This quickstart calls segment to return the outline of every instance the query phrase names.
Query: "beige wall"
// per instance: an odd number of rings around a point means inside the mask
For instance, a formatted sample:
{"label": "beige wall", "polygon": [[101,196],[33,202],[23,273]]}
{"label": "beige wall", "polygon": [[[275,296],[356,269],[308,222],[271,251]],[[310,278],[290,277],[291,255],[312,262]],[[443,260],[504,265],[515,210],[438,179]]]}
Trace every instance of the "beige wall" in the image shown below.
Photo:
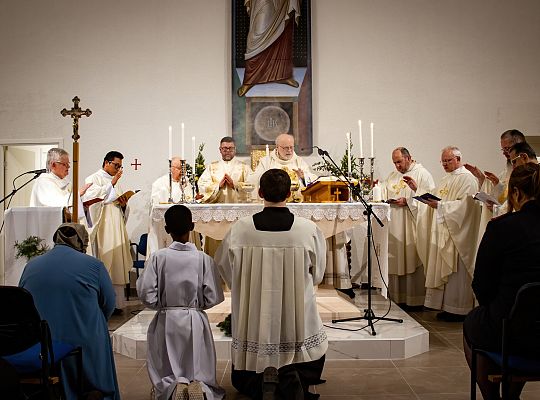
{"label": "beige wall", "polygon": [[[189,137],[206,143],[206,160],[216,158],[219,137],[230,133],[230,2],[226,0],[129,0],[79,2],[59,1],[4,0],[0,7],[0,139],[60,137],[70,143],[71,123],[59,114],[75,94],[82,98],[81,106],[91,108],[94,115],[81,121],[81,176],[86,176],[100,167],[103,154],[113,148],[123,152],[128,165],[135,157],[142,162],[142,169],[125,168],[124,186],[144,191],[134,198],[130,231],[141,232],[146,224],[149,184],[166,170],[168,124],[174,126],[176,154],[179,150],[179,122],[186,123],[186,155],[191,154]],[[536,0],[379,0],[312,0],[313,104],[314,142],[340,159],[345,149],[345,131],[352,130],[354,146],[358,146],[357,119],[364,120],[364,145],[368,149],[367,124],[375,121],[376,177],[383,177],[391,170],[390,151],[402,144],[440,179],[439,149],[450,143],[461,147],[466,160],[496,171],[502,168],[497,136],[507,128],[517,128],[532,136],[540,133],[540,2]]]}

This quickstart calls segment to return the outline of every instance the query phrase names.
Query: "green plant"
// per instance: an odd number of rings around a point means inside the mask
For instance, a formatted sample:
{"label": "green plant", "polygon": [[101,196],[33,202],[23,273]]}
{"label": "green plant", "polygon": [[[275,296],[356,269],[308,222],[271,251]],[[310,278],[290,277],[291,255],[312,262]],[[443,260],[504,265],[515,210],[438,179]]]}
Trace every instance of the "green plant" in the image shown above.
{"label": "green plant", "polygon": [[[345,153],[341,159],[341,163],[337,165],[340,167],[341,171],[336,168],[333,164],[325,159],[313,164],[314,170],[320,172],[325,172],[329,173],[334,176],[338,177],[347,174],[348,168],[348,152],[345,148]],[[353,179],[359,179],[360,177],[359,166],[357,162],[358,158],[351,152],[351,174]],[[352,143],[351,145],[351,151],[352,149]]]}
{"label": "green plant", "polygon": [[[202,153],[205,145],[204,143],[200,143],[197,156],[195,160],[195,169],[194,180],[196,188],[197,193],[199,192],[198,185],[198,181],[200,177],[203,173],[206,167],[205,163],[205,159]],[[193,166],[187,163],[186,169],[188,176],[192,176]]]}
{"label": "green plant", "polygon": [[227,314],[229,315],[221,322],[217,324],[217,326],[225,335],[229,337],[232,335],[231,330],[231,314]]}
{"label": "green plant", "polygon": [[23,257],[24,257],[28,260],[36,256],[42,255],[50,249],[45,243],[44,239],[37,236],[30,236],[21,242],[15,242],[14,247],[17,251],[16,256],[17,259]]}

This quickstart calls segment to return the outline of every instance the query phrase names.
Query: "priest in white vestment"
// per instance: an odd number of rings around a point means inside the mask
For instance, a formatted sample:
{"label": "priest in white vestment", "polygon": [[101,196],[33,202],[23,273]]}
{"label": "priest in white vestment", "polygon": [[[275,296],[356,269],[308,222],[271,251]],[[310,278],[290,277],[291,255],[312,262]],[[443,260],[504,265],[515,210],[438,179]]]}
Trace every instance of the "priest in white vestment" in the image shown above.
{"label": "priest in white vestment", "polygon": [[478,190],[478,180],[462,164],[462,156],[458,148],[449,146],[442,150],[441,161],[446,174],[442,179],[434,194],[442,200],[429,200],[419,207],[417,226],[417,250],[425,269],[426,279],[426,293],[425,306],[442,311],[436,317],[449,321],[462,321],[465,316],[474,306],[475,301],[471,286],[477,246],[478,228],[480,216],[480,206],[472,197]]}
{"label": "priest in white vestment", "polygon": [[[262,212],[238,220],[231,228],[217,252],[215,259],[223,278],[231,289],[232,333],[231,355],[232,359],[232,384],[239,391],[253,398],[260,398],[264,370],[279,369],[279,382],[277,390],[281,395],[286,391],[291,398],[312,398],[307,386],[322,383],[320,379],[328,346],[327,337],[318,313],[314,286],[321,282],[325,267],[325,242],[323,234],[312,221],[293,215],[286,206],[286,199],[290,193],[290,178],[286,172],[273,168],[261,176],[259,195],[264,198],[265,206]],[[300,397],[292,397],[294,392]]]}
{"label": "priest in white vestment", "polygon": [[[35,180],[30,197],[30,207],[68,207],[72,206],[72,184],[68,177],[70,166],[69,153],[63,149],[59,148],[53,148],[48,151],[46,165],[47,173],[42,174]],[[86,184],[77,194],[79,203],[78,211],[79,219],[84,218],[84,210],[79,196],[83,194],[90,185]]]}
{"label": "priest in white vestment", "polygon": [[91,240],[94,250],[94,255],[104,263],[111,277],[116,293],[116,305],[119,310],[124,307],[124,287],[129,281],[129,272],[133,265],[133,261],[130,251],[130,240],[126,228],[126,213],[127,201],[123,195],[125,192],[119,183],[122,173],[122,165],[123,155],[116,151],[111,151],[106,154],[101,169],[86,178],[85,183],[93,183],[82,198],[83,202],[95,201],[89,209],[93,224],[91,235]]}
{"label": "priest in white vestment", "polygon": [[171,161],[170,174],[166,174],[160,177],[155,181],[153,182],[151,190],[151,197],[152,205],[164,204],[169,202],[169,196],[173,201],[173,203],[177,203],[181,201],[183,191],[185,201],[191,201],[193,198],[192,186],[187,178],[187,176],[183,186],[181,180],[182,174],[180,157],[172,157]]}
{"label": "priest in white vestment", "polygon": [[504,131],[500,138],[500,144],[502,153],[505,158],[505,168],[497,175],[488,171],[483,171],[475,165],[467,164],[463,165],[478,179],[480,189],[478,190],[489,194],[497,200],[499,204],[482,204],[482,211],[479,230],[478,246],[481,240],[488,222],[494,217],[504,214],[507,210],[507,188],[509,179],[512,171],[512,167],[510,151],[513,145],[525,142],[525,136],[518,130],[513,129]]}
{"label": "priest in white vestment", "polygon": [[[390,219],[388,223],[389,236],[388,241],[388,287],[391,299],[398,304],[408,306],[423,306],[425,298],[425,277],[424,270],[416,249],[417,238],[416,233],[416,222],[418,202],[413,197],[427,192],[432,193],[435,188],[434,181],[431,174],[420,164],[413,160],[408,150],[402,146],[392,151],[392,161],[397,169],[392,172],[382,184],[382,196],[390,205]],[[409,187],[407,182],[416,182],[417,187]]]}
{"label": "priest in white vestment", "polygon": [[[165,229],[171,236],[174,242],[167,248],[161,249],[151,254],[145,263],[145,267],[137,282],[137,293],[144,305],[157,311],[148,328],[147,339],[148,344],[147,357],[147,366],[150,379],[155,390],[157,400],[192,398],[191,393],[194,381],[199,381],[207,400],[218,400],[224,397],[225,391],[220,387],[216,378],[216,356],[211,327],[205,310],[223,302],[224,297],[217,269],[212,258],[195,247],[189,240],[190,233],[193,229],[192,215],[189,209],[183,205],[174,205],[165,212]],[[184,398],[186,389],[190,396]]]}
{"label": "priest in white vestment", "polygon": [[203,196],[202,202],[207,203],[234,203],[238,202],[239,191],[247,180],[250,173],[249,167],[244,163],[235,157],[236,153],[235,143],[232,137],[227,137],[221,138],[219,150],[221,155],[221,160],[215,161],[206,166],[205,170],[198,180],[199,191]]}

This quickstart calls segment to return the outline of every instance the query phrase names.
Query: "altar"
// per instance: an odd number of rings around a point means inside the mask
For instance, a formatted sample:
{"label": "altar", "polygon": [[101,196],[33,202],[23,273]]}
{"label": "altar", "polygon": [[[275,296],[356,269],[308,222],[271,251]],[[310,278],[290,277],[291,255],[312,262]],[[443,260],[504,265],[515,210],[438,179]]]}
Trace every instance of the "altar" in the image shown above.
{"label": "altar", "polygon": [[[351,275],[354,281],[360,281],[365,263],[367,244],[365,240],[365,235],[367,228],[367,221],[362,204],[357,202],[347,203],[290,203],[286,206],[297,216],[306,218],[315,222],[326,238],[336,238],[343,246],[345,241],[351,240]],[[263,203],[237,204],[199,204],[185,203],[192,213],[195,231],[217,240],[222,240],[234,222],[240,218],[252,215],[263,209]],[[388,228],[386,223],[390,218],[390,206],[385,203],[373,203],[372,208],[375,215],[383,222],[384,226],[380,227],[373,218],[372,222],[374,247],[373,256],[373,286],[381,288],[382,294],[386,296],[386,286],[382,280],[387,283],[388,259]],[[172,205],[168,204],[154,205],[151,211],[151,219],[148,238],[148,254],[168,246],[171,242],[170,236],[164,230],[164,213]],[[378,258],[382,275],[378,273],[379,269]]]}

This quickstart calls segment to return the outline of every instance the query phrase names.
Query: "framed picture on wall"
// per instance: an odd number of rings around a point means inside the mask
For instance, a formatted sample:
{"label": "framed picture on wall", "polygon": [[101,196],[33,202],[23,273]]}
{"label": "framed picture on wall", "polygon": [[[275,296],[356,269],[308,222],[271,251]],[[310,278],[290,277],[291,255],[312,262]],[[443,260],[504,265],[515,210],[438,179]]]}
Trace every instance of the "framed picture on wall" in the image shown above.
{"label": "framed picture on wall", "polygon": [[232,6],[232,133],[235,140],[238,154],[243,155],[249,154],[252,146],[274,144],[275,138],[282,133],[289,133],[295,137],[295,151],[302,156],[312,154],[312,110],[311,23],[310,0],[276,0],[271,2],[262,0],[232,0]]}

